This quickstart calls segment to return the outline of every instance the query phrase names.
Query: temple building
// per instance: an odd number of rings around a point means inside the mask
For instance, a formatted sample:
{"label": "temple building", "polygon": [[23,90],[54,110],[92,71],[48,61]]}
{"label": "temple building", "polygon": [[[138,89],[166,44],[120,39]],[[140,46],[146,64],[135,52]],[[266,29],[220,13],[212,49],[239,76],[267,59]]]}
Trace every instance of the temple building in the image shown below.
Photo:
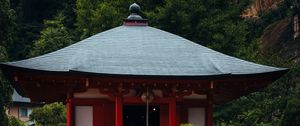
{"label": "temple building", "polygon": [[0,67],[6,77],[14,86],[19,94],[30,99],[31,101],[48,103],[60,101],[65,102],[67,107],[67,126],[178,126],[183,123],[190,123],[196,126],[212,126],[213,105],[222,104],[232,100],[256,91],[265,87],[286,73],[288,69],[262,65],[250,62],[226,55],[200,45],[181,37],[159,29],[148,26],[148,22],[139,15],[140,11],[140,7],[136,4],[132,4],[130,7],[131,14],[124,20],[123,25],[97,34],[67,47],[44,55],[20,61],[1,63]]}

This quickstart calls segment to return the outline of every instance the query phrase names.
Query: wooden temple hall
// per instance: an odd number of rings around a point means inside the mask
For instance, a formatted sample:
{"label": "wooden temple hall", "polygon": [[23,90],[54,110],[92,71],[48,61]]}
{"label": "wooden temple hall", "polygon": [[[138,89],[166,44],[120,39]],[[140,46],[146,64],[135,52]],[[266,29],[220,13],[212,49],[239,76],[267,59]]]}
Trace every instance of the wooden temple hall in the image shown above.
{"label": "wooden temple hall", "polygon": [[196,126],[212,126],[213,105],[222,104],[265,87],[287,72],[288,70],[284,68],[279,68],[257,64],[226,55],[200,45],[181,37],[159,29],[148,26],[147,20],[142,18],[139,14],[141,8],[136,4],[132,4],[129,9],[131,13],[124,21],[123,25],[97,34],[74,44],[51,53],[20,61],[1,63],[0,67],[6,77],[13,85],[19,94],[26,97],[30,97],[31,101],[48,103],[61,101],[66,103],[67,111],[67,126],[178,126],[183,123],[190,123]]}

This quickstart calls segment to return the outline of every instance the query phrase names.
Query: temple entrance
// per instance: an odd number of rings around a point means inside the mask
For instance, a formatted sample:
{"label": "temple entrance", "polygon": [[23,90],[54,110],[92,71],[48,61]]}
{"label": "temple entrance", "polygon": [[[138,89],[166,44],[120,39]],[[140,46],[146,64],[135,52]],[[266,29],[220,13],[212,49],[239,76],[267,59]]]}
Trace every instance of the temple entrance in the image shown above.
{"label": "temple entrance", "polygon": [[[146,105],[127,105],[123,106],[123,116],[124,126],[146,126]],[[156,105],[150,105],[149,108],[149,126],[159,126],[160,124],[160,107]]]}

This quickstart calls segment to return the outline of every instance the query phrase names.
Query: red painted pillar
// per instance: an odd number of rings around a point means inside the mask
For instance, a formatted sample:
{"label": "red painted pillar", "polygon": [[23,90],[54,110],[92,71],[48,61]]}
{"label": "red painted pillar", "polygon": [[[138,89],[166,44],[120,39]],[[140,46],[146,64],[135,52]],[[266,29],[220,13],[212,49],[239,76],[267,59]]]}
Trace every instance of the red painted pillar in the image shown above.
{"label": "red painted pillar", "polygon": [[206,108],[206,126],[212,126],[213,124],[213,107],[211,106],[214,106],[210,103],[209,102]]}
{"label": "red painted pillar", "polygon": [[209,86],[208,92],[207,95],[207,100],[206,115],[206,126],[213,126],[213,88],[214,86],[212,81]]}
{"label": "red painted pillar", "polygon": [[116,124],[115,122],[116,126],[123,126],[123,111],[122,107],[123,107],[122,101],[122,97],[120,96],[116,96],[115,99],[115,104],[116,118]]}
{"label": "red painted pillar", "polygon": [[174,98],[172,98],[169,103],[169,126],[176,126],[176,99]]}
{"label": "red painted pillar", "polygon": [[72,113],[73,109],[72,106],[72,102],[70,98],[67,98],[66,102],[67,112],[67,126],[73,126],[72,117],[73,111]]}

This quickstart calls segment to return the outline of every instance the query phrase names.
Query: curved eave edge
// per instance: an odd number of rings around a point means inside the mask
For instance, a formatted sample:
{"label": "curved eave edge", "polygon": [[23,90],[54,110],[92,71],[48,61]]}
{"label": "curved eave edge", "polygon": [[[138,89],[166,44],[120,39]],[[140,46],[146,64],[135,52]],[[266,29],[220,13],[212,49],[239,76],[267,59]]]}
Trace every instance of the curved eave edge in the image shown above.
{"label": "curved eave edge", "polygon": [[50,71],[46,70],[34,69],[16,66],[10,64],[4,63],[0,63],[0,68],[5,71],[4,72],[5,73],[9,71],[10,70],[6,71],[5,70],[5,69],[9,69],[15,71],[22,70],[20,71],[34,72],[41,73],[60,74],[73,74],[89,76],[93,76],[112,77],[125,77],[144,78],[168,78],[187,79],[198,79],[203,80],[220,79],[224,79],[229,78],[227,79],[238,78],[242,78],[257,77],[268,76],[268,75],[272,78],[276,79],[280,77],[289,71],[289,69],[285,68],[280,68],[277,70],[266,72],[259,73],[239,74],[233,74],[229,73],[212,75],[141,75],[125,74],[121,74],[101,73],[97,73],[81,71],[74,70],[64,71]]}
{"label": "curved eave edge", "polygon": [[38,101],[24,102],[18,102],[20,101],[14,102],[13,100],[12,104],[14,105],[18,105],[29,106],[41,106],[45,104],[43,103]]}
{"label": "curved eave edge", "polygon": [[255,77],[269,77],[275,79],[275,80],[279,78],[288,72],[290,70],[287,68],[279,68],[281,69],[267,72],[256,73],[246,74],[232,74],[232,77],[244,78]]}
{"label": "curved eave edge", "polygon": [[3,71],[3,69],[8,69],[16,71],[16,70],[27,71],[34,72],[38,72],[40,73],[43,72],[41,73],[45,72],[50,73],[48,72],[53,73],[68,73],[68,71],[52,71],[39,69],[29,68],[17,66],[11,64],[5,63],[0,63],[0,67]]}
{"label": "curved eave edge", "polygon": [[224,74],[208,75],[140,75],[122,74],[116,74],[104,73],[100,73],[86,72],[82,71],[70,70],[70,73],[87,75],[96,76],[112,77],[114,76],[127,77],[146,78],[167,78],[186,79],[194,79],[207,80],[211,80],[216,79],[214,80],[224,79],[229,78],[227,79],[237,78],[241,78],[241,79],[245,78],[254,77],[258,77],[270,75],[270,77],[274,76],[274,79],[276,79],[289,71],[289,69],[283,68],[284,69],[273,71],[261,73],[242,74],[232,74],[228,73]]}

